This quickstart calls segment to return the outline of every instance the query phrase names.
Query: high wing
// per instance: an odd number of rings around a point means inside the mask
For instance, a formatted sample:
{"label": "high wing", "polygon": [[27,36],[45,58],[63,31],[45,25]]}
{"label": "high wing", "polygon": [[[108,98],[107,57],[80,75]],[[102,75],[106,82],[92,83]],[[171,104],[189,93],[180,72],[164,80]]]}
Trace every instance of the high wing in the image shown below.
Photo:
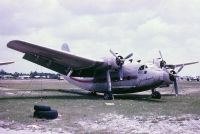
{"label": "high wing", "polygon": [[106,66],[105,65],[103,61],[97,61],[85,58],[71,54],[71,53],[59,51],[44,47],[33,44],[27,42],[16,40],[12,40],[14,41],[11,41],[6,45],[10,48],[21,52],[25,54],[23,58],[27,60],[40,65],[47,68],[65,75],[67,75],[70,70],[72,69],[74,73],[74,75],[81,75],[82,77],[86,76],[90,76],[93,75],[94,71],[101,69],[102,69]]}
{"label": "high wing", "polygon": [[0,65],[5,65],[15,63],[13,62],[9,61],[11,62],[0,62]]}
{"label": "high wing", "polygon": [[200,62],[191,62],[189,63],[178,64],[174,65],[170,64],[165,65],[165,67],[170,69],[174,69],[178,67],[187,66],[185,65],[190,65],[195,64]]}

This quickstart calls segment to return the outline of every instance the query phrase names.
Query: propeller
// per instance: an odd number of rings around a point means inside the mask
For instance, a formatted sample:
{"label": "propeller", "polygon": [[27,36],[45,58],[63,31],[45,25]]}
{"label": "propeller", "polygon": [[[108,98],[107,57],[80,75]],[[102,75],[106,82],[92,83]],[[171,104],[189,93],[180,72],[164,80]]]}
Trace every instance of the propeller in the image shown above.
{"label": "propeller", "polygon": [[120,80],[123,80],[123,69],[122,69],[125,62],[125,60],[126,60],[133,56],[133,53],[128,54],[125,58],[120,55],[116,55],[118,54],[116,53],[111,50],[110,49],[110,53],[116,58],[116,63],[119,67],[119,74]]}
{"label": "propeller", "polygon": [[[178,89],[177,79],[178,75],[177,74],[183,69],[184,65],[183,63],[180,68],[176,71],[174,69],[177,67],[174,65],[167,65],[165,60],[164,60],[161,52],[159,49],[160,58],[162,59],[160,63],[160,67],[163,68],[164,68],[164,69],[169,75],[170,80],[174,82],[174,88],[176,96],[178,95],[178,90],[179,88]],[[173,69],[171,71],[167,70],[169,69]]]}
{"label": "propeller", "polygon": [[178,89],[177,79],[176,78],[178,77],[177,73],[179,72],[174,72],[176,71],[172,70],[169,72],[169,76],[170,80],[174,82],[174,88],[176,96],[178,95],[178,91],[179,87]]}
{"label": "propeller", "polygon": [[178,70],[176,73],[174,70],[171,70],[169,75],[171,75],[172,79],[173,82],[174,80],[174,88],[176,96],[178,95],[178,88],[177,79],[175,79],[179,76],[177,74],[183,69],[184,65],[184,63]]}

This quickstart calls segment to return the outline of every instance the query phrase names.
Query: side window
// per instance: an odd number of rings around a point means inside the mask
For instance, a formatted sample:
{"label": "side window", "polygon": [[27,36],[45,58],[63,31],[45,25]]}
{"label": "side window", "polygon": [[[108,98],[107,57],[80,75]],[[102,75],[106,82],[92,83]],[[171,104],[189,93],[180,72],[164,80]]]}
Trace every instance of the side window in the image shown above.
{"label": "side window", "polygon": [[143,70],[144,70],[145,66],[146,65],[143,65],[139,67],[138,71]]}

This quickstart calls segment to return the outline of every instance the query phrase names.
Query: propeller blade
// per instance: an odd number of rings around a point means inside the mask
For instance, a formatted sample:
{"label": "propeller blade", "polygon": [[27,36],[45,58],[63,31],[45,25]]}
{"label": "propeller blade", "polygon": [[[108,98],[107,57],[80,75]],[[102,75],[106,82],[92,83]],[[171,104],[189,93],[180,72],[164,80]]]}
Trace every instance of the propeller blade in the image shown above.
{"label": "propeller blade", "polygon": [[177,73],[178,73],[183,69],[184,65],[183,65],[178,69]]}
{"label": "propeller blade", "polygon": [[128,55],[123,59],[127,59],[133,56],[133,53],[131,53]]}
{"label": "propeller blade", "polygon": [[117,56],[110,48],[110,52],[114,57],[118,57]]}
{"label": "propeller blade", "polygon": [[163,57],[161,51],[159,49],[159,53],[162,60],[163,60]]}
{"label": "propeller blade", "polygon": [[178,93],[178,87],[176,79],[175,79],[174,83],[174,87],[176,95],[177,97]]}
{"label": "propeller blade", "polygon": [[165,68],[170,69],[175,69],[176,67],[176,65],[168,64],[167,65],[166,63]]}
{"label": "propeller blade", "polygon": [[120,80],[123,80],[123,71],[122,67],[120,67],[119,74]]}

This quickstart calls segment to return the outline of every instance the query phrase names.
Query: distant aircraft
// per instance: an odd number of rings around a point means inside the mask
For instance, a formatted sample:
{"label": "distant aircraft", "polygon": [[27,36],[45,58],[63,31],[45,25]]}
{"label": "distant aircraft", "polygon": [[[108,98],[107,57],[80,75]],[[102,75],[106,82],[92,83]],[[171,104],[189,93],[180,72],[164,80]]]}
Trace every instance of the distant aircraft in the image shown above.
{"label": "distant aircraft", "polygon": [[[44,47],[36,45],[27,42],[16,40],[8,42],[7,46],[12,49],[25,53],[23,57],[25,59],[32,62],[55,71],[64,75],[66,80],[73,84],[78,86],[93,93],[99,92],[104,94],[104,100],[110,100],[114,99],[113,94],[118,94],[139,92],[148,90],[152,90],[152,97],[157,99],[161,99],[161,94],[154,89],[164,84],[165,85],[174,84],[175,93],[178,94],[178,88],[176,80],[178,74],[183,68],[186,65],[194,64],[199,62],[193,62],[184,64],[172,65],[168,65],[162,58],[162,56],[160,52],[161,57],[160,66],[149,67],[145,64],[137,63],[125,63],[125,61],[132,57],[133,53],[131,53],[124,57],[110,50],[113,57],[106,57],[99,61],[90,59],[75,55],[69,52],[68,46],[66,44],[61,48],[65,51],[59,51]],[[177,72],[173,69],[179,67]]]}
{"label": "distant aircraft", "polygon": [[0,65],[5,65],[15,63],[11,61],[9,62],[0,62]]}

